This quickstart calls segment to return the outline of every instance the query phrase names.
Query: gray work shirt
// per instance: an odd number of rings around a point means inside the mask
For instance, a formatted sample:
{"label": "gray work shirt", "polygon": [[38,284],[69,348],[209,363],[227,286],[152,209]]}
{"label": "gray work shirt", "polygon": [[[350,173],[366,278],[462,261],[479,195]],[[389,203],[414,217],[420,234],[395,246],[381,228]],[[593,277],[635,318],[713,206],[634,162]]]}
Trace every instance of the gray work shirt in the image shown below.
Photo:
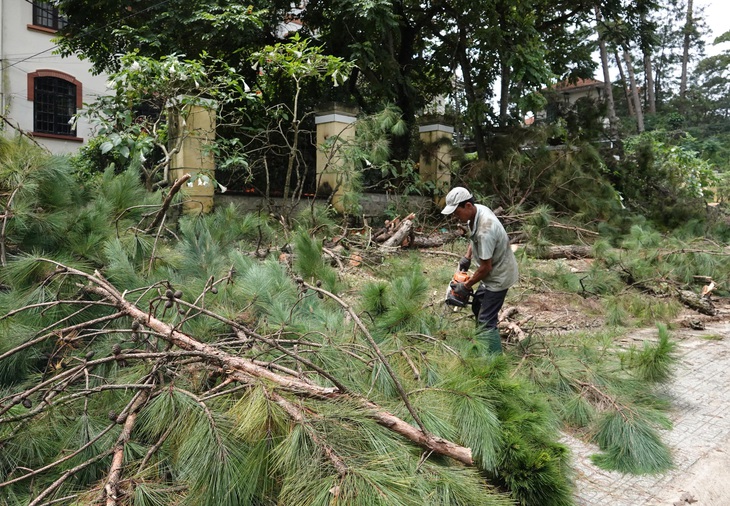
{"label": "gray work shirt", "polygon": [[519,278],[517,261],[510,246],[508,236],[503,226],[494,213],[484,205],[475,204],[477,211],[473,223],[469,223],[470,231],[470,237],[472,244],[472,258],[480,265],[482,259],[487,260],[492,258],[492,272],[481,282],[489,291],[500,291],[508,289],[516,283]]}

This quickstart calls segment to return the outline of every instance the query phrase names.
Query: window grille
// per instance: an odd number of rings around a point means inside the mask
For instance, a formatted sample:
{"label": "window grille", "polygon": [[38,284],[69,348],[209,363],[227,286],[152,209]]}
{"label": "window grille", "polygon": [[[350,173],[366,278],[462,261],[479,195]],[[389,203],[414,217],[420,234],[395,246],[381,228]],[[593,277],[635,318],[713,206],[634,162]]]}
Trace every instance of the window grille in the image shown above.
{"label": "window grille", "polygon": [[33,25],[39,26],[56,30],[60,29],[66,26],[66,20],[63,16],[59,15],[58,9],[50,2],[34,0],[33,3]]}
{"label": "window grille", "polygon": [[34,82],[34,132],[70,136],[75,136],[76,132],[69,122],[76,113],[76,85],[63,79],[55,77],[35,77]]}

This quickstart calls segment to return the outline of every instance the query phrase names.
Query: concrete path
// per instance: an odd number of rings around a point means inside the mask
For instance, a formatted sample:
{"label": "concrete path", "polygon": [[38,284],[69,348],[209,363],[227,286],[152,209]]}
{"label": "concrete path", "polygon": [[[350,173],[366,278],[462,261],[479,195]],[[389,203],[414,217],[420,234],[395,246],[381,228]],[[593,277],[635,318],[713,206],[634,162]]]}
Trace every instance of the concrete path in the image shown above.
{"label": "concrete path", "polygon": [[673,452],[675,468],[666,474],[654,476],[635,476],[601,470],[590,462],[589,456],[597,452],[597,448],[574,439],[567,441],[573,449],[577,488],[576,501],[577,506],[666,506],[690,504],[689,499],[696,506],[730,506],[730,324],[726,323],[714,323],[703,331],[684,330],[672,333],[678,344],[679,362],[675,378],[667,387],[674,407],[670,415],[674,425],[671,431],[663,431],[662,436]]}

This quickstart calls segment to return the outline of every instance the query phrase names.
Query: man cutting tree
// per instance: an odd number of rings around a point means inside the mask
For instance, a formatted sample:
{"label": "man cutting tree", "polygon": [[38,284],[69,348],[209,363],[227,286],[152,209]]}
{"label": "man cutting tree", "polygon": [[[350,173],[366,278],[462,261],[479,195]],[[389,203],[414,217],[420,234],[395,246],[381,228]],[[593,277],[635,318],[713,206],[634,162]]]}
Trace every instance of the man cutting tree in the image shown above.
{"label": "man cutting tree", "polygon": [[[467,272],[474,259],[478,268],[465,282],[459,283],[453,288],[454,295],[465,302],[473,292],[472,311],[480,328],[479,339],[485,341],[489,353],[502,353],[501,342],[497,328],[498,314],[504,302],[508,289],[518,281],[519,276],[517,262],[509,244],[509,239],[503,226],[494,213],[486,206],[476,203],[474,197],[465,187],[455,187],[446,195],[446,204],[441,213],[447,215],[454,214],[459,221],[467,225],[470,236],[470,243],[464,256],[459,263],[459,270]],[[472,288],[478,284],[475,294]]]}

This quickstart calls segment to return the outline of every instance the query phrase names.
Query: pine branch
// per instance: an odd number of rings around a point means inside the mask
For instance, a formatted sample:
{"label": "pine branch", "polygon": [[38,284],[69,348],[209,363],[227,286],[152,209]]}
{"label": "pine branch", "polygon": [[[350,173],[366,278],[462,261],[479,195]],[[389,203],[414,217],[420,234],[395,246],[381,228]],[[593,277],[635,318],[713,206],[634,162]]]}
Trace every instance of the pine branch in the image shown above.
{"label": "pine branch", "polygon": [[[32,309],[49,308],[56,306],[65,306],[78,304],[86,306],[82,309],[87,309],[96,305],[112,306],[111,304],[100,302],[91,302],[87,300],[78,300],[71,299],[67,300],[57,300],[34,304],[30,304],[8,312],[3,315],[0,315],[0,321],[14,316],[18,314]],[[69,318],[67,316],[64,320]]]}
{"label": "pine branch", "polygon": [[195,401],[201,407],[209,422],[211,426],[214,436],[219,447],[223,447],[223,443],[220,438],[216,429],[216,423],[212,413],[208,407],[202,399],[191,392],[180,388],[171,386],[171,388],[186,395]]}
{"label": "pine branch", "polygon": [[[40,390],[46,386],[57,382],[61,384],[61,379],[68,384],[78,378],[83,372],[85,365],[80,365],[62,373],[50,379],[40,383],[21,393],[6,397],[0,400],[0,402],[4,402],[11,398],[11,402],[6,406],[0,409],[0,415],[4,414],[14,406],[20,403],[34,393]],[[56,386],[44,396],[43,401],[47,402],[64,389],[62,387]],[[8,419],[0,419],[0,423],[8,422]]]}
{"label": "pine branch", "polygon": [[160,448],[162,446],[173,430],[174,426],[169,426],[166,431],[162,434],[158,440],[153,446],[149,448],[145,456],[139,465],[137,473],[141,473],[144,469],[151,458]]}
{"label": "pine branch", "polygon": [[[84,372],[85,368],[93,368],[98,365],[114,361],[158,359],[165,360],[178,357],[195,357],[206,358],[207,354],[194,351],[180,351],[176,352],[138,353],[119,354],[90,361],[65,371],[26,390],[0,399],[0,407],[4,402],[11,401],[8,405],[0,408],[0,416],[33,394],[54,383],[64,381],[67,385],[73,382]],[[54,387],[42,398],[43,402],[25,414],[6,418],[0,418],[0,423],[6,423],[18,421],[32,417],[53,405],[57,405],[89,393],[110,389],[119,388],[119,386],[107,385],[89,389],[85,392],[75,393],[54,402],[50,402],[66,388]],[[0,449],[7,440],[0,442]]]}
{"label": "pine branch", "polygon": [[59,487],[70,477],[87,467],[105,458],[112,453],[113,449],[109,449],[94,457],[68,470],[48,487],[41,492],[36,498],[27,505],[30,506],[39,506],[40,502]]}
{"label": "pine branch", "polygon": [[80,494],[73,494],[71,495],[70,495],[51,500],[40,505],[38,506],[51,506],[55,504],[59,504],[69,500],[78,498]]}
{"label": "pine branch", "polygon": [[229,354],[214,347],[196,340],[172,326],[157,319],[150,313],[143,311],[126,300],[119,291],[112,287],[108,289],[109,283],[101,279],[99,274],[92,275],[67,267],[68,273],[80,276],[91,283],[85,287],[89,293],[93,293],[113,303],[119,311],[139,321],[149,328],[160,334],[164,340],[184,350],[201,353],[207,361],[222,368],[231,377],[237,380],[247,382],[253,378],[264,379],[298,395],[304,395],[326,400],[352,399],[358,402],[377,423],[405,437],[418,445],[468,465],[474,465],[470,449],[433,435],[424,430],[415,427],[392,414],[382,410],[379,406],[365,398],[349,393],[344,393],[336,388],[313,385],[299,379],[275,373],[244,358]]}
{"label": "pine branch", "polygon": [[[218,320],[245,334],[246,336],[251,337],[266,344],[279,351],[310,367],[332,383],[342,393],[347,392],[347,388],[336,378],[323,369],[312,362],[289,350],[283,347],[275,340],[261,335],[245,327],[239,323],[212,312],[179,299],[175,299],[178,303],[196,310],[200,313]],[[299,376],[298,373],[293,376]],[[300,380],[307,382],[309,380]]]}
{"label": "pine branch", "polygon": [[61,329],[54,330],[53,332],[48,333],[26,342],[0,355],[0,361],[21,351],[42,342],[51,337],[58,336],[59,333],[68,333],[83,329],[97,324],[115,320],[123,316],[123,313],[114,313],[114,314],[87,321]]}
{"label": "pine branch", "polygon": [[292,419],[304,427],[309,435],[315,443],[321,447],[327,457],[330,461],[340,477],[344,477],[348,472],[348,467],[339,455],[335,451],[332,447],[319,440],[318,436],[314,431],[310,430],[305,418],[304,410],[274,392],[266,390],[266,396],[276,403],[285,410]]}
{"label": "pine branch", "polygon": [[319,287],[311,285],[302,281],[301,284],[309,289],[319,292],[327,296],[339,304],[350,316],[359,328],[385,368],[393,381],[399,394],[410,414],[423,432],[427,434],[427,430],[409,400],[406,392],[387,359],[363,323],[355,312],[347,303],[332,293]]}
{"label": "pine branch", "polygon": [[[106,483],[103,488],[103,492],[102,499],[106,495],[106,506],[116,506],[119,498],[119,482],[121,478],[123,468],[124,452],[125,447],[131,436],[131,432],[134,426],[139,409],[145,404],[150,397],[150,392],[146,390],[139,390],[117,418],[117,424],[124,420],[124,425],[113,450],[113,457]],[[155,383],[153,379],[154,371],[149,376],[147,382],[153,384]]]}
{"label": "pine branch", "polygon": [[[112,390],[150,389],[153,386],[142,384],[113,384],[85,389],[54,400],[54,402],[51,402],[52,399],[44,398],[44,402],[38,405],[27,413],[13,417],[9,417],[4,419],[0,419],[0,423],[10,423],[26,419],[31,418],[40,413],[53,406],[57,407],[82,397],[87,397],[92,394]],[[114,358],[115,361],[120,359]]]}
{"label": "pine branch", "polygon": [[47,465],[29,472],[23,475],[4,482],[0,483],[0,489],[13,484],[38,475],[55,467],[73,458],[91,446],[99,440],[118,424],[114,422],[101,431],[97,436],[92,439],[75,451]]}
{"label": "pine branch", "polygon": [[629,407],[621,404],[615,398],[604,392],[595,385],[590,383],[574,380],[576,384],[580,385],[582,391],[588,390],[593,392],[594,396],[611,405],[617,413],[619,413],[624,420],[629,421],[626,412],[632,413],[632,411]]}

